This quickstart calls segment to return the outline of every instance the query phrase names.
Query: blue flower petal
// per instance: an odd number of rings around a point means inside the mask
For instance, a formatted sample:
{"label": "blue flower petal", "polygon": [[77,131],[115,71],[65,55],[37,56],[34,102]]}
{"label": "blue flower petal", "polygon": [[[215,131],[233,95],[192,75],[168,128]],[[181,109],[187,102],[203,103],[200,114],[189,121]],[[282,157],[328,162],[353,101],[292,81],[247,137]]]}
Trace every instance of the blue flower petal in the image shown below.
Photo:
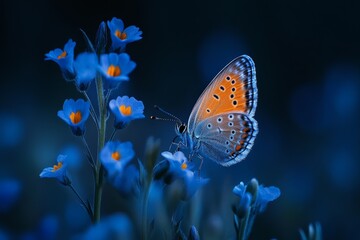
{"label": "blue flower petal", "polygon": [[259,208],[259,212],[264,212],[268,203],[275,200],[279,197],[281,193],[279,188],[273,186],[267,187],[259,186],[257,199],[256,200],[256,206],[257,204]]}
{"label": "blue flower petal", "polygon": [[101,150],[100,155],[100,159],[103,165],[108,172],[110,177],[113,177],[117,172],[121,172],[124,168],[134,156],[135,154],[131,142],[110,141],[105,144],[105,145],[103,149]]}
{"label": "blue flower petal", "polygon": [[114,53],[107,54],[102,54],[100,57],[100,65],[98,68],[101,74],[103,75],[105,83],[104,86],[106,88],[116,88],[120,82],[129,80],[128,74],[133,71],[136,65],[132,60],[131,62],[129,55],[125,53],[118,54]]}
{"label": "blue flower petal", "polygon": [[109,102],[109,107],[111,111],[114,115],[115,116],[114,127],[117,128],[122,128],[126,126],[129,122],[136,119],[140,119],[145,117],[143,113],[144,109],[144,106],[142,102],[137,100],[133,97],[129,98],[128,96],[124,96],[122,97],[117,97],[117,99],[114,99]]}
{"label": "blue flower petal", "polygon": [[50,60],[56,62],[59,66],[66,80],[72,80],[75,78],[74,67],[73,65],[74,61],[74,50],[76,43],[71,39],[70,38],[66,44],[65,43],[64,50],[57,48],[53,50],[46,54],[45,55],[45,60]]}
{"label": "blue flower petal", "polygon": [[[85,124],[90,114],[90,103],[86,101],[86,102],[82,99],[77,99],[79,100],[75,101],[72,99],[67,99],[66,101],[65,99],[63,106],[63,110],[58,111],[57,115],[65,122],[69,125],[74,135],[79,136],[83,135],[85,131]],[[79,113],[80,111],[80,115],[77,117],[75,122],[72,121],[70,116],[75,113],[75,114]]]}
{"label": "blue flower petal", "polygon": [[97,55],[94,53],[89,53],[85,52],[78,55],[74,63],[75,73],[76,71],[76,77],[75,82],[78,88],[82,91],[87,90],[87,89],[89,85],[95,78],[97,72],[97,68],[98,62]]}
{"label": "blue flower petal", "polygon": [[21,186],[20,182],[14,179],[1,179],[0,182],[0,213],[5,212],[11,209],[11,207],[15,204],[19,197],[21,190]]}
{"label": "blue flower petal", "polygon": [[69,180],[66,175],[67,171],[67,167],[66,156],[64,155],[59,155],[57,158],[57,162],[58,164],[53,167],[50,167],[44,168],[40,174],[40,177],[43,178],[53,178],[57,179],[60,183],[65,184],[69,183]]}
{"label": "blue flower petal", "polygon": [[[110,34],[112,42],[112,49],[116,49],[121,48],[121,50],[124,50],[127,44],[141,39],[142,37],[141,38],[142,31],[140,31],[138,27],[134,26],[130,26],[124,29],[124,24],[121,19],[113,18],[112,20],[107,22],[110,32]],[[121,35],[125,33],[125,35],[120,38],[118,37],[119,32]]]}

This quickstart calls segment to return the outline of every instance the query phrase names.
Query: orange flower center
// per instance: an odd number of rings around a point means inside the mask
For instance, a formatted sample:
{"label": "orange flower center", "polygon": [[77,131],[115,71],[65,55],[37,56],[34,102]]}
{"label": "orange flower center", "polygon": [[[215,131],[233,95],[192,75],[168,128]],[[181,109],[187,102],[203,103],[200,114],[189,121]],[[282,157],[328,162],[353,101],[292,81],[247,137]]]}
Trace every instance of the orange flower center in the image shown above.
{"label": "orange flower center", "polygon": [[182,171],[183,170],[187,169],[188,165],[186,163],[182,163],[181,166]]}
{"label": "orange flower center", "polygon": [[71,112],[70,117],[69,117],[72,123],[75,124],[79,123],[82,119],[82,115],[80,111],[75,112],[77,113],[73,112]]}
{"label": "orange flower center", "polygon": [[119,76],[121,74],[121,70],[119,66],[111,65],[108,68],[107,73],[109,76],[114,77]]}
{"label": "orange flower center", "polygon": [[126,107],[125,105],[121,105],[119,108],[120,111],[122,115],[127,116],[131,115],[132,111],[132,110],[131,106]]}
{"label": "orange flower center", "polygon": [[117,151],[115,152],[113,152],[111,156],[114,160],[119,161],[121,157],[120,153]]}
{"label": "orange flower center", "polygon": [[115,32],[115,36],[122,40],[125,40],[127,38],[127,34],[124,32],[119,31],[121,30],[116,30]]}
{"label": "orange flower center", "polygon": [[53,168],[52,172],[54,172],[58,170],[63,166],[62,162],[58,162],[58,164],[53,166]]}
{"label": "orange flower center", "polygon": [[59,55],[58,55],[57,59],[61,59],[66,57],[67,56],[67,52],[65,51],[64,51]]}

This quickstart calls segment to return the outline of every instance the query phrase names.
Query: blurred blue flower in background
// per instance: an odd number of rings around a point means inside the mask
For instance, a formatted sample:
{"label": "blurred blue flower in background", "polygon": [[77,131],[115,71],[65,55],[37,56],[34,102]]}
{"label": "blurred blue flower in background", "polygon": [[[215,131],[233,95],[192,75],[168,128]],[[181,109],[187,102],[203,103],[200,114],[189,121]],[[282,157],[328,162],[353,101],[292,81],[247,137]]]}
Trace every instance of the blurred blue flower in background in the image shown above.
{"label": "blurred blue flower in background", "polygon": [[293,94],[290,109],[294,122],[300,127],[309,133],[309,130],[316,132],[327,131],[345,121],[349,121],[358,110],[360,99],[360,83],[360,71],[355,67],[350,64],[337,64],[327,70],[324,80],[321,84],[307,83],[297,88]]}
{"label": "blurred blue flower in background", "polygon": [[280,189],[276,187],[272,186],[268,187],[264,187],[263,185],[260,185],[258,189],[258,193],[255,204],[256,208],[259,212],[260,213],[264,212],[266,208],[268,203],[273,201],[277,199],[280,195]]}
{"label": "blurred blue flower in background", "polygon": [[62,72],[65,79],[69,81],[73,80],[75,77],[73,62],[74,62],[74,49],[76,44],[77,43],[71,40],[73,39],[69,39],[67,43],[65,44],[64,49],[62,49],[58,48],[53,50],[46,54],[44,55],[46,56],[45,60],[50,60],[56,62],[59,66]]}
{"label": "blurred blue flower in background", "polygon": [[122,172],[124,168],[130,160],[134,157],[135,153],[131,142],[110,141],[105,144],[105,145],[103,149],[101,150],[100,155],[100,159],[103,165],[107,171],[110,177],[112,177],[119,172]]}
{"label": "blurred blue flower in background", "polygon": [[52,167],[48,167],[44,169],[43,170],[40,174],[40,177],[43,178],[55,178],[61,183],[65,185],[69,185],[70,183],[70,181],[67,176],[67,164],[66,160],[67,156],[63,155],[59,155],[57,158],[57,164]]}
{"label": "blurred blue flower in background", "polygon": [[83,135],[85,131],[85,123],[89,116],[90,112],[90,103],[86,102],[82,99],[80,99],[76,100],[76,102],[72,99],[66,99],[63,105],[63,110],[58,111],[57,115],[69,125],[74,135],[79,136]]}
{"label": "blurred blue flower in background", "polygon": [[140,119],[145,117],[143,113],[144,109],[144,105],[142,101],[138,101],[133,97],[130,98],[127,96],[120,97],[120,96],[115,99],[114,99],[109,102],[109,106],[112,113],[114,114],[115,118],[114,123],[114,127],[118,129],[124,128],[129,122],[135,119]]}
{"label": "blurred blue flower in background", "polygon": [[76,78],[75,81],[76,85],[80,91],[86,91],[88,88],[90,84],[95,78],[97,71],[98,59],[96,53],[91,53],[85,52],[79,54],[74,62],[74,66],[76,74]]}
{"label": "blurred blue flower in background", "polygon": [[14,179],[0,179],[0,213],[6,212],[9,211],[16,202],[18,200],[21,190],[21,185],[19,181]]}
{"label": "blurred blue flower in background", "polygon": [[111,184],[117,189],[122,196],[127,196],[130,194],[138,195],[139,193],[139,170],[133,165],[127,165],[120,171],[118,171],[114,174],[112,179],[109,179]]}
{"label": "blurred blue flower in background", "polygon": [[185,156],[183,152],[178,151],[173,154],[169,152],[165,151],[160,154],[166,159],[157,164],[154,168],[153,174],[155,180],[162,179],[165,184],[170,184],[177,181],[179,187],[182,192],[182,199],[187,200],[191,198],[195,193],[195,192],[209,181],[209,179],[205,179],[198,176],[192,171],[193,165]]}
{"label": "blurred blue flower in background", "polygon": [[63,154],[61,155],[65,155],[67,156],[66,161],[69,169],[79,169],[82,164],[82,152],[80,148],[77,145],[73,144],[64,145],[60,152]]}
{"label": "blurred blue flower in background", "polygon": [[104,77],[105,84],[104,85],[105,88],[114,88],[118,86],[120,82],[129,80],[128,74],[134,70],[136,66],[136,63],[130,60],[130,56],[125,53],[115,54],[117,53],[111,53],[107,54],[102,54],[100,57],[100,63],[99,70]]}
{"label": "blurred blue flower in background", "polygon": [[58,233],[60,229],[58,216],[50,214],[42,218],[38,227],[38,234],[37,239],[41,239],[52,240],[58,239]]}
{"label": "blurred blue flower in background", "polygon": [[133,25],[126,28],[124,28],[124,24],[122,20],[114,17],[112,20],[107,22],[107,24],[110,30],[110,32],[112,43],[112,49],[117,49],[119,48],[124,49],[128,43],[129,43],[142,39],[141,35],[143,31],[140,31],[138,27],[134,26]]}
{"label": "blurred blue flower in background", "polygon": [[340,120],[347,120],[354,115],[357,111],[359,107],[360,99],[360,71],[356,65],[352,64],[338,63],[327,70],[325,75],[324,92],[324,97],[327,105],[330,105],[331,109],[329,110],[334,114],[332,115]]}
{"label": "blurred blue flower in background", "polygon": [[0,240],[9,240],[10,238],[7,233],[8,232],[3,231],[5,230],[0,229]]}
{"label": "blurred blue flower in background", "polygon": [[23,137],[24,133],[24,124],[20,117],[3,112],[1,113],[0,114],[0,147],[4,147],[4,148],[17,146]]}
{"label": "blurred blue flower in background", "polygon": [[121,213],[115,213],[115,214],[102,218],[100,222],[96,224],[91,226],[84,234],[74,239],[89,240],[97,240],[110,239],[133,240],[133,227],[129,218],[125,215]]}
{"label": "blurred blue flower in background", "polygon": [[247,47],[236,29],[233,29],[229,28],[214,29],[209,35],[203,38],[204,39],[198,49],[198,54],[197,59],[199,71],[202,75],[202,79],[208,84],[212,79],[224,66],[224,62],[228,62],[235,58],[241,53],[245,53],[249,52]]}
{"label": "blurred blue flower in background", "polygon": [[[35,228],[29,231],[18,233],[20,232],[15,232],[16,234],[16,238],[14,239],[27,240],[52,240],[59,239],[59,230],[60,228],[59,219],[56,215],[50,214],[48,214],[40,220],[40,221]],[[1,236],[0,239],[1,240]]]}
{"label": "blurred blue flower in background", "polygon": [[90,223],[90,220],[88,216],[85,211],[81,208],[79,208],[79,206],[78,202],[71,201],[66,204],[64,215],[64,217],[66,222],[66,226],[71,230],[75,232],[82,229]]}

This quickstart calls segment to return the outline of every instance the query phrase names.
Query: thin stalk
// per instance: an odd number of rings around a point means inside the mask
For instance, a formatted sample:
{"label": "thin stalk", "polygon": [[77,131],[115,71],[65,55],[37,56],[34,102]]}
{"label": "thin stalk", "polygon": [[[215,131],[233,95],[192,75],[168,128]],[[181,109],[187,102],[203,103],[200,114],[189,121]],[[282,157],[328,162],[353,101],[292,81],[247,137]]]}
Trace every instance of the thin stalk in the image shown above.
{"label": "thin stalk", "polygon": [[109,141],[112,141],[117,131],[117,130],[115,127],[109,139]]}
{"label": "thin stalk", "polygon": [[83,143],[85,146],[89,157],[91,161],[90,163],[93,169],[94,167],[95,169],[95,161],[93,157],[89,147],[85,138],[83,134],[82,139]]}
{"label": "thin stalk", "polygon": [[244,217],[241,221],[241,224],[238,236],[238,238],[236,239],[241,240],[246,240],[248,236],[247,235],[247,229],[248,221],[250,214],[251,208],[248,208]]}
{"label": "thin stalk", "polygon": [[142,201],[142,205],[141,203],[142,209],[141,208],[142,218],[141,216],[142,222],[141,221],[142,230],[142,234],[141,239],[143,240],[147,240],[148,238],[148,219],[147,221],[148,215],[147,209],[148,207],[148,202],[149,188],[150,184],[147,184],[147,185],[144,190]]}
{"label": "thin stalk", "polygon": [[86,99],[90,104],[90,113],[96,126],[97,130],[99,130],[99,121],[94,108],[92,103],[88,95],[87,95],[86,91],[82,91],[82,92],[84,95]]}
{"label": "thin stalk", "polygon": [[75,194],[83,206],[86,210],[90,218],[91,220],[93,216],[92,210],[89,207],[81,197],[74,187],[72,186],[74,185],[70,184],[68,185]]}
{"label": "thin stalk", "polygon": [[[103,148],[105,143],[106,123],[106,115],[107,111],[106,106],[104,100],[104,93],[102,79],[99,74],[96,79],[96,83],[98,99],[100,124],[99,126],[98,147],[98,153]],[[99,153],[98,155],[96,165],[96,171],[95,188],[94,211],[94,217],[93,222],[96,223],[100,220],[101,210],[101,200],[102,196],[104,171],[101,163],[99,157]]]}

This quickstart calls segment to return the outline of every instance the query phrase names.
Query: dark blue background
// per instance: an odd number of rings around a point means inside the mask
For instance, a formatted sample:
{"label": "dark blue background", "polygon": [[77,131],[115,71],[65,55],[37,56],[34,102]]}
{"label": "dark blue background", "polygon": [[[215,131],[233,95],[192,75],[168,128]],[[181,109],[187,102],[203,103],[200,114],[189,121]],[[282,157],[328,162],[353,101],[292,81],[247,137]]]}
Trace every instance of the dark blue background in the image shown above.
{"label": "dark blue background", "polygon": [[[103,0],[95,3],[68,1],[0,1],[1,28],[0,89],[0,179],[17,179],[21,187],[18,199],[10,209],[0,214],[0,230],[17,235],[32,231],[46,214],[55,214],[59,219],[62,235],[82,228],[66,221],[68,212],[78,211],[79,219],[85,214],[77,205],[73,206],[75,199],[70,191],[53,182],[40,179],[38,175],[44,167],[53,165],[59,152],[74,151],[83,162],[76,169],[78,176],[91,175],[81,154],[82,146],[56,114],[62,107],[64,99],[82,97],[73,86],[63,80],[56,64],[44,61],[44,54],[57,47],[61,48],[70,37],[77,42],[76,53],[86,50],[79,28],[85,31],[93,39],[99,23],[115,16],[124,20],[126,25],[137,25],[143,32],[143,40],[129,45],[127,50],[137,65],[129,82],[122,85],[116,94],[133,96],[145,103],[145,116],[160,115],[152,106],[157,104],[186,121],[197,98],[216,73],[231,60],[241,54],[249,54],[256,63],[259,97],[256,115],[260,130],[253,149],[246,160],[230,168],[223,168],[211,162],[204,162],[204,174],[211,180],[204,190],[201,204],[205,212],[200,222],[200,234],[219,225],[233,234],[230,205],[226,205],[232,195],[232,187],[242,181],[248,182],[254,176],[263,184],[278,186],[283,193],[255,223],[252,238],[257,239],[298,239],[298,229],[307,227],[308,223],[318,221],[322,223],[325,239],[360,239],[358,228],[360,221],[359,161],[360,39],[360,4],[355,1],[116,1]],[[160,137],[163,151],[167,149],[174,135],[173,123],[152,121],[147,118],[132,123],[119,137],[122,141],[131,140],[140,159],[143,155],[144,144],[148,136]],[[122,207],[111,188],[107,186],[104,197],[104,215],[114,211],[121,211]],[[84,196],[92,197],[91,183],[79,177],[78,186]],[[95,144],[94,133],[89,130],[90,144]],[[94,126],[89,122],[88,130]]]}

